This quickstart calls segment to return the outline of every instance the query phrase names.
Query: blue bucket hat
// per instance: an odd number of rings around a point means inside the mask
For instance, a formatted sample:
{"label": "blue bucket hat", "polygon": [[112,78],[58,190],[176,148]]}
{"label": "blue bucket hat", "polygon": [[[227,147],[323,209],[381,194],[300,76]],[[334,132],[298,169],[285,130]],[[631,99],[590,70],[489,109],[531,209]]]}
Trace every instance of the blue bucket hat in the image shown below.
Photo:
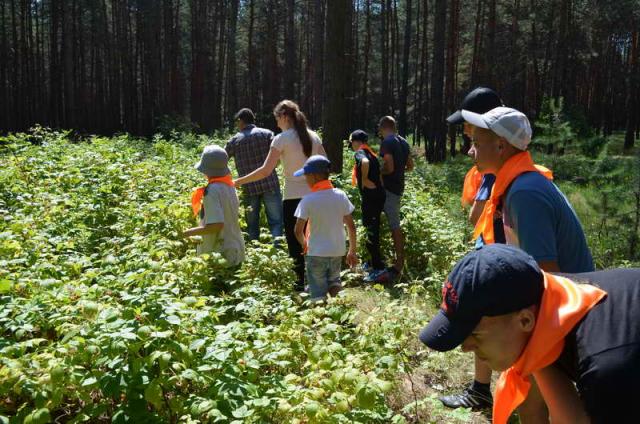
{"label": "blue bucket hat", "polygon": [[331,163],[327,158],[321,155],[314,155],[309,157],[302,168],[294,172],[293,176],[298,177],[302,176],[306,174],[322,173],[329,172]]}

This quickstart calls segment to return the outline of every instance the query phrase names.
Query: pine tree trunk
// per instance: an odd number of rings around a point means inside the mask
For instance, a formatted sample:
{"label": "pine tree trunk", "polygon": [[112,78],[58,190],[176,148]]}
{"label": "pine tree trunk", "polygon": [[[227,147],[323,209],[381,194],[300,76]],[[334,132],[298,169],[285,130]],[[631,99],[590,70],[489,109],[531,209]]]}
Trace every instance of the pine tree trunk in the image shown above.
{"label": "pine tree trunk", "polygon": [[227,87],[226,91],[227,107],[227,114],[235,114],[239,107],[238,100],[237,77],[236,57],[237,43],[237,25],[239,4],[239,0],[231,0],[230,6],[229,24],[227,46]]}
{"label": "pine tree trunk", "polygon": [[285,42],[284,47],[285,51],[284,74],[284,96],[287,98],[293,98],[294,96],[296,83],[296,56],[295,33],[294,19],[295,13],[295,0],[286,0],[286,14],[285,37]]}
{"label": "pine tree trunk", "polygon": [[406,17],[405,24],[402,67],[402,80],[400,96],[399,113],[399,131],[402,136],[406,136],[408,131],[407,126],[407,113],[409,68],[409,55],[411,42],[412,18],[412,0],[406,0],[406,8],[405,15]]}
{"label": "pine tree trunk", "polygon": [[446,133],[444,125],[443,102],[443,95],[445,47],[446,15],[447,5],[445,0],[435,0],[434,28],[433,39],[434,39],[431,82],[430,109],[430,130],[428,135],[427,154],[427,159],[432,162],[439,162],[445,160],[446,148]]}
{"label": "pine tree trunk", "polygon": [[[446,82],[445,91],[446,115],[457,109],[456,88],[456,77],[457,45],[459,29],[459,0],[450,0],[449,5],[450,9],[447,45],[446,68]],[[457,125],[449,125],[448,130],[450,153],[452,157],[456,155],[456,133]]]}
{"label": "pine tree trunk", "polygon": [[350,14],[351,3],[343,0],[327,0],[327,45],[332,47],[326,50],[325,62],[326,66],[325,76],[326,96],[326,102],[323,108],[323,129],[324,145],[332,165],[332,172],[342,172],[342,161],[343,141],[349,129],[347,120],[348,112],[347,86],[348,76],[344,74],[348,69],[345,54],[347,50],[347,41],[351,23],[347,18]]}

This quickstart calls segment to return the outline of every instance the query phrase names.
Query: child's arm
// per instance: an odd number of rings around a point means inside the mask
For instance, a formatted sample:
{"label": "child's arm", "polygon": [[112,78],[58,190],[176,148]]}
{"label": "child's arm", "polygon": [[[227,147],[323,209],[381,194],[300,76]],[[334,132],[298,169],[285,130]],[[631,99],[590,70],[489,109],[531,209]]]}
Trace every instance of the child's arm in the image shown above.
{"label": "child's arm", "polygon": [[182,234],[183,237],[187,237],[199,235],[217,234],[217,233],[221,232],[225,224],[221,222],[219,223],[213,223],[187,229]]}
{"label": "child's arm", "polygon": [[357,246],[356,235],[356,230],[354,222],[351,214],[344,216],[343,221],[347,228],[349,240],[349,248],[346,259],[347,264],[352,267],[356,266],[358,262],[356,251]]}
{"label": "child's arm", "polygon": [[296,238],[300,244],[303,248],[303,251],[306,247],[306,242],[304,234],[305,228],[306,220],[299,218],[297,218],[297,219],[294,230]]}
{"label": "child's arm", "polygon": [[376,187],[374,183],[369,179],[369,165],[370,163],[369,161],[366,157],[361,159],[361,167],[362,183],[363,187],[371,189],[375,189]]}

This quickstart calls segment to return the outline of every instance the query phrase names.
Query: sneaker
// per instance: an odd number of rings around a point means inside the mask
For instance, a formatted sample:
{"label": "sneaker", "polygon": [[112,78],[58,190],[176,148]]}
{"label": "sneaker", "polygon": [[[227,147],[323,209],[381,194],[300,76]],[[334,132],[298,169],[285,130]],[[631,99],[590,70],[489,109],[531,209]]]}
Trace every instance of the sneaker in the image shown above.
{"label": "sneaker", "polygon": [[469,385],[462,393],[439,397],[439,400],[446,406],[450,408],[469,408],[476,410],[488,409],[492,407],[493,403],[492,395],[490,391],[483,391],[475,390]]}
{"label": "sneaker", "polygon": [[362,270],[367,273],[371,272],[372,270],[372,268],[369,262],[363,262],[362,265]]}
{"label": "sneaker", "polygon": [[378,275],[374,281],[377,283],[381,284],[385,284],[390,283],[394,281],[398,278],[400,274],[395,268],[391,267],[389,267]]}
{"label": "sneaker", "polygon": [[367,282],[375,282],[378,277],[382,274],[386,272],[387,271],[383,269],[381,270],[372,270],[364,277],[364,281]]}

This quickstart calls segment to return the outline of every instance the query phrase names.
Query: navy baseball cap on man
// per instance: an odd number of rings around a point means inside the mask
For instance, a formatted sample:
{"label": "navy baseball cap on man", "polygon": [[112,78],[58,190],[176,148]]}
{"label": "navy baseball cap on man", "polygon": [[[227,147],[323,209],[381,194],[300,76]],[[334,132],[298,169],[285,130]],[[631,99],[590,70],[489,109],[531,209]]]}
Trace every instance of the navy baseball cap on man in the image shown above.
{"label": "navy baseball cap on man", "polygon": [[491,244],[482,247],[468,254],[457,263],[442,288],[443,298],[440,311],[421,331],[419,337],[422,342],[432,349],[443,352],[453,349],[462,343],[472,332],[484,316],[497,316],[511,313],[540,303],[544,289],[544,278],[542,272],[534,259],[522,250],[503,244]]}
{"label": "navy baseball cap on man", "polygon": [[471,111],[479,114],[483,114],[495,108],[503,105],[502,101],[495,91],[486,87],[478,87],[469,92],[461,104],[459,109],[448,117],[446,119],[447,123],[455,125],[461,124],[465,121],[461,114],[462,109]]}
{"label": "navy baseball cap on man", "polygon": [[325,157],[321,155],[314,155],[309,157],[302,168],[294,172],[293,176],[299,177],[307,174],[324,173],[328,173],[330,169],[330,161]]}

